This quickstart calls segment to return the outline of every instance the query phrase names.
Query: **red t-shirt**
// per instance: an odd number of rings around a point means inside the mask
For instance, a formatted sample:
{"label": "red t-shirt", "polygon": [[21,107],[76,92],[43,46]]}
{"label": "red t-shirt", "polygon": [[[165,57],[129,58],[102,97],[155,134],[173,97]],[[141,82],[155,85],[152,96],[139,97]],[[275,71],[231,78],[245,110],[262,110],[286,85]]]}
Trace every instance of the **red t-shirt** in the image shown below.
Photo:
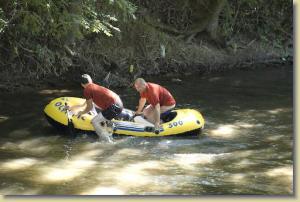
{"label": "red t-shirt", "polygon": [[112,91],[106,88],[93,83],[89,83],[84,89],[84,93],[83,91],[84,96],[87,100],[92,99],[95,104],[103,110],[107,109],[109,107],[116,102],[118,95]]}
{"label": "red t-shirt", "polygon": [[147,102],[153,106],[154,108],[159,102],[160,106],[170,106],[176,104],[176,102],[175,100],[168,90],[161,86],[157,84],[147,82],[146,86],[146,90],[144,92],[140,93],[140,95],[142,98],[146,98]]}

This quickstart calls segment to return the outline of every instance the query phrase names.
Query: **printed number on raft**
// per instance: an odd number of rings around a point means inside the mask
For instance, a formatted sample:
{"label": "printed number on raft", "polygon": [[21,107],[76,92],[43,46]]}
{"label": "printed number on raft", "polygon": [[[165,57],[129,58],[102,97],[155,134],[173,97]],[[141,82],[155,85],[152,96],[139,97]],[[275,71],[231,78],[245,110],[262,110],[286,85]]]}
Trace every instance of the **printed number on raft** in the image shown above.
{"label": "printed number on raft", "polygon": [[170,123],[168,126],[170,128],[171,128],[183,125],[183,121],[180,120],[180,121]]}

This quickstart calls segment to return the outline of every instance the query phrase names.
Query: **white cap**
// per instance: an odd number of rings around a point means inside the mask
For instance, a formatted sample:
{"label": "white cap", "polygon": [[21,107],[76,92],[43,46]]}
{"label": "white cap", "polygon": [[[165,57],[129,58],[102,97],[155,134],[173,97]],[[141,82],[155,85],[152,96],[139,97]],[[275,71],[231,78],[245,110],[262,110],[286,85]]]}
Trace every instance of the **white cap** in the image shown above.
{"label": "white cap", "polygon": [[84,75],[81,75],[81,83],[85,84],[88,83],[92,83],[92,79],[91,79],[90,75],[86,74],[82,74]]}

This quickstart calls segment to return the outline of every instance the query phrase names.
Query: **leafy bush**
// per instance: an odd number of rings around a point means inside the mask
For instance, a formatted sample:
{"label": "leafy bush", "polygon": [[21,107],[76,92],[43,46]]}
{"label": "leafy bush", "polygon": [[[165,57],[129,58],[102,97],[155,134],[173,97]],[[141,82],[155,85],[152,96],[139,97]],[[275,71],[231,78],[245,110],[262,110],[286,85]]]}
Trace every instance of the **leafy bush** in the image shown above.
{"label": "leafy bush", "polygon": [[6,0],[0,2],[0,60],[4,68],[13,64],[21,69],[26,69],[40,73],[40,75],[51,73],[59,74],[68,69],[68,67],[73,65],[72,59],[77,53],[76,47],[79,42],[95,34],[101,37],[108,37],[120,31],[117,23],[134,17],[135,6],[126,0],[104,0],[100,1],[94,0],[19,0]]}

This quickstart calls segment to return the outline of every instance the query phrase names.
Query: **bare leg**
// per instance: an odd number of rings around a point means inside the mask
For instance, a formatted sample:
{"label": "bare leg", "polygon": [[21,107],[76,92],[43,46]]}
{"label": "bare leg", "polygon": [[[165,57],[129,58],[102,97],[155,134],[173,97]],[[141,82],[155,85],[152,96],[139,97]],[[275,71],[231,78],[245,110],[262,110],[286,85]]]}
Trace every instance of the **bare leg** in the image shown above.
{"label": "bare leg", "polygon": [[148,105],[148,106],[144,108],[143,113],[143,114],[147,119],[148,121],[154,124],[155,120],[154,119],[154,107],[153,109],[152,105]]}
{"label": "bare leg", "polygon": [[[151,106],[153,105],[148,105],[143,111],[144,116],[146,117],[148,121],[154,124],[155,120],[154,115],[154,107]],[[163,113],[175,107],[175,105],[171,105],[173,106],[161,106],[160,109],[160,113]]]}
{"label": "bare leg", "polygon": [[160,112],[161,114],[165,112],[174,108],[175,108],[175,103],[174,105],[168,106],[161,106],[160,108]]}
{"label": "bare leg", "polygon": [[99,137],[99,138],[101,141],[112,142],[111,136],[105,129],[101,124],[101,123],[106,121],[106,120],[103,116],[101,112],[97,114],[92,120],[93,121],[91,121],[94,128],[96,132],[96,133]]}

